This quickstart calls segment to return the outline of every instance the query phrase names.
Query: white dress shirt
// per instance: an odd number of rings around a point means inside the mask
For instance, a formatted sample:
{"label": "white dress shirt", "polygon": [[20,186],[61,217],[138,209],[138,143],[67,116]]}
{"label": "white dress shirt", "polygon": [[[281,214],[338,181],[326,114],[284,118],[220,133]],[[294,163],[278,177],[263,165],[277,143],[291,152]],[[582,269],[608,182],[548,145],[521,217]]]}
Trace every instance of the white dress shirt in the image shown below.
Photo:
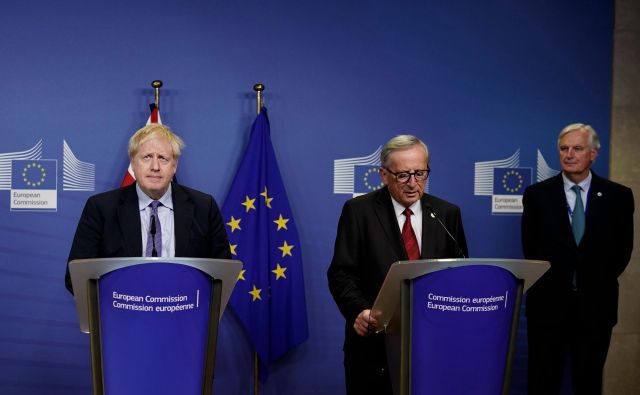
{"label": "white dress shirt", "polygon": [[[422,252],[422,243],[421,245],[422,237],[422,214],[421,201],[419,200],[408,207],[413,213],[411,217],[411,224],[417,239],[420,252]],[[399,203],[392,197],[391,197],[399,228],[401,233],[403,227],[406,220],[406,216],[404,215],[405,207]]]}

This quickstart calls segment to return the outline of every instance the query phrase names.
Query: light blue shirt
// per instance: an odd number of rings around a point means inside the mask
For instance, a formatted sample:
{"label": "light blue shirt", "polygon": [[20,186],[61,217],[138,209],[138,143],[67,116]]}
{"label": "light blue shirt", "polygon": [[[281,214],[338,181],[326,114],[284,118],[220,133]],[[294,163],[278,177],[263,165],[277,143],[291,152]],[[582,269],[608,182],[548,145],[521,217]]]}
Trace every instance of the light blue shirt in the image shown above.
{"label": "light blue shirt", "polygon": [[[568,214],[571,222],[571,217],[574,209],[576,200],[576,196],[575,192],[571,188],[576,184],[572,181],[568,179],[564,173],[562,173],[564,184],[564,188],[567,204],[568,210]],[[592,179],[592,175],[590,171],[588,175],[584,180],[577,184],[581,187],[581,196],[584,208],[586,213],[587,207],[587,199],[591,181]]]}
{"label": "light blue shirt", "polygon": [[[175,257],[174,216],[172,197],[172,191],[171,184],[167,191],[159,200],[162,204],[158,206],[158,217],[161,227],[162,250],[159,256],[164,257]],[[141,190],[138,184],[136,184],[136,190],[138,197],[141,224],[142,244],[143,256],[146,248],[149,233],[151,209],[150,205],[153,200]]]}

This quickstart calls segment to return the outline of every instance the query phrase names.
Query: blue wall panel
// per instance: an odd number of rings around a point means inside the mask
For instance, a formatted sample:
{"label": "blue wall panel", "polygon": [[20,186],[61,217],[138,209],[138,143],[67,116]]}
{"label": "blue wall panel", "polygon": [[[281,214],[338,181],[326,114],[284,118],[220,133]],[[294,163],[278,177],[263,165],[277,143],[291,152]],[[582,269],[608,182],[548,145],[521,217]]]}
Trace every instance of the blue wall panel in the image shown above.
{"label": "blue wall panel", "polygon": [[[0,159],[42,143],[41,159],[57,159],[57,212],[10,212],[10,188],[0,186],[0,388],[2,394],[86,394],[91,390],[88,336],[79,332],[73,302],[62,285],[66,259],[77,220],[88,195],[117,187],[127,166],[126,145],[129,135],[145,123],[152,98],[151,79],[164,80],[160,106],[163,122],[174,128],[188,143],[178,170],[179,182],[210,193],[222,204],[248,139],[250,126],[255,116],[254,82],[265,83],[274,146],[299,230],[304,266],[311,338],[274,366],[262,394],[343,394],[342,352],[343,320],[329,295],[325,273],[332,255],[337,220],[343,203],[351,195],[334,193],[334,160],[367,156],[395,133],[414,133],[430,145],[433,172],[429,192],[461,205],[472,257],[520,258],[519,215],[491,215],[491,197],[474,195],[475,162],[506,159],[520,149],[520,166],[535,169],[537,149],[552,168],[558,168],[554,138],[564,125],[579,121],[593,124],[604,142],[595,170],[608,174],[613,10],[612,1],[468,1],[342,2],[169,0],[92,2],[73,0],[62,2],[9,0],[0,4]],[[252,356],[243,333],[231,314],[225,315],[219,338],[216,384],[217,393],[252,393]],[[79,160],[96,165],[94,192],[63,190],[63,139]],[[512,393],[522,393],[525,383],[526,351],[520,341]]]}

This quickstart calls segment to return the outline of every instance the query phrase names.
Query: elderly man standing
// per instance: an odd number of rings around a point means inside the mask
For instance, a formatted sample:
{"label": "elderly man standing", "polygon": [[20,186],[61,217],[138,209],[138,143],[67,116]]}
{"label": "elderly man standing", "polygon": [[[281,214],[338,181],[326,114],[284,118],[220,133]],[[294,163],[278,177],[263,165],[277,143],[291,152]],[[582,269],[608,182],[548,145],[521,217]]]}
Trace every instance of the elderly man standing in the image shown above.
{"label": "elderly man standing", "polygon": [[[212,196],[172,182],[184,142],[166,126],[159,124],[150,124],[137,131],[130,139],[128,152],[136,180],[134,184],[90,197],[85,206],[78,224],[68,260],[92,258],[157,256],[162,257],[189,257],[230,259],[230,252],[227,237],[218,206]],[[65,283],[68,290],[73,293],[68,264]]]}
{"label": "elderly man standing", "polygon": [[[328,270],[329,287],[334,299],[345,319],[344,362],[347,394],[392,394],[392,390],[385,351],[384,334],[375,332],[377,322],[370,314],[374,300],[392,263],[403,260],[408,260],[463,257],[467,255],[467,247],[459,208],[443,200],[424,193],[425,185],[430,172],[428,148],[419,138],[408,135],[400,135],[389,140],[382,149],[380,175],[385,187],[346,202],[339,221],[333,259]],[[443,221],[444,227],[437,220]]]}
{"label": "elderly man standing", "polygon": [[600,145],[598,136],[591,126],[578,123],[566,126],[558,136],[558,148],[562,170],[561,174],[528,187],[523,196],[524,211],[522,218],[522,242],[525,258],[543,260],[551,262],[550,270],[528,291],[526,309],[528,324],[529,379],[529,394],[558,394],[561,387],[566,357],[571,357],[573,390],[577,394],[600,394],[602,390],[602,375],[613,327],[617,321],[618,291],[618,278],[629,262],[633,246],[633,223],[634,201],[631,189],[598,176],[590,169],[597,156]]}

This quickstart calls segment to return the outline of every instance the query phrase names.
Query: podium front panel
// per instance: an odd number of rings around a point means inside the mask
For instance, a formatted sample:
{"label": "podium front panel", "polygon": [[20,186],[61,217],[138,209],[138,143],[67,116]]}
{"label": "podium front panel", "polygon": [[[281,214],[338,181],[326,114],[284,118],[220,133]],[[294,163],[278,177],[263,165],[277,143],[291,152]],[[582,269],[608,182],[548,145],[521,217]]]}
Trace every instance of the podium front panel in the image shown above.
{"label": "podium front panel", "polygon": [[202,393],[203,377],[209,320],[212,280],[210,276],[193,267],[160,262],[148,265],[136,265],[122,268],[104,275],[99,282],[100,326],[104,388],[106,394],[171,394],[194,395]]}
{"label": "podium front panel", "polygon": [[412,288],[412,310],[410,360],[411,394],[458,394],[493,395],[501,393],[506,368],[512,320],[517,293],[517,279],[508,271],[496,266],[478,265],[451,268],[428,274],[414,280]]}

